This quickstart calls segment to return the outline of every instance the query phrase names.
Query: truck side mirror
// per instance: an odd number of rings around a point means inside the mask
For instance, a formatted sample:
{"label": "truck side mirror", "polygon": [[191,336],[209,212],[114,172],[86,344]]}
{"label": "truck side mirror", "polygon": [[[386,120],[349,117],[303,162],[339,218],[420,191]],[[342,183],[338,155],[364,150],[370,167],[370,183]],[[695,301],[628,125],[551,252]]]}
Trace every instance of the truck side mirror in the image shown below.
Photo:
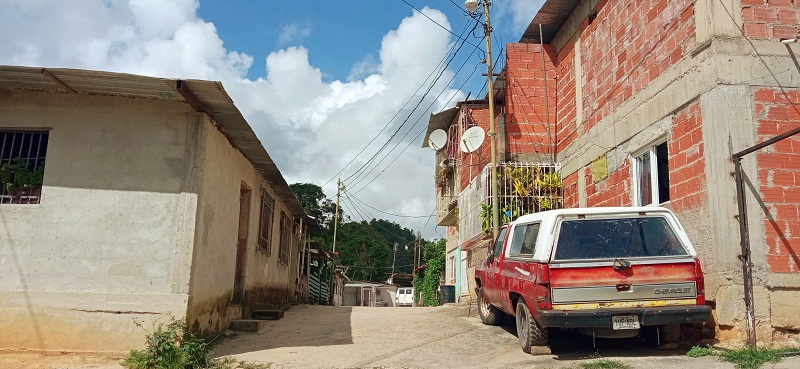
{"label": "truck side mirror", "polygon": [[492,250],[489,250],[487,253],[487,264],[491,264],[493,262],[494,256]]}

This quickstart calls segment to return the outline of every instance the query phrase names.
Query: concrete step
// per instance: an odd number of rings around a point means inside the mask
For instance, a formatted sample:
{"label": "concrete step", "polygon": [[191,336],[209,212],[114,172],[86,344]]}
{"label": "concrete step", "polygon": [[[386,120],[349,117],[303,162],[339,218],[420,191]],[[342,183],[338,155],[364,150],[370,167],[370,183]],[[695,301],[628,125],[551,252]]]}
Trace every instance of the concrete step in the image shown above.
{"label": "concrete step", "polygon": [[239,319],[231,321],[229,327],[231,331],[238,332],[245,332],[258,333],[267,327],[267,323],[265,320],[253,319]]}
{"label": "concrete step", "polygon": [[252,310],[252,316],[254,319],[267,320],[278,320],[284,317],[284,310]]}

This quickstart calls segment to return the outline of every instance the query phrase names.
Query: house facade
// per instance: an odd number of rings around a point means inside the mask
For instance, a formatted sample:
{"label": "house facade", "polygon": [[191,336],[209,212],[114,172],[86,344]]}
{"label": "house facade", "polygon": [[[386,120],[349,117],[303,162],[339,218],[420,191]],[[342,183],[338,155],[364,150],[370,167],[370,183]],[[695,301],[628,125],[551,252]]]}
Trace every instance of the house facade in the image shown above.
{"label": "house facade", "polygon": [[30,171],[45,168],[36,191],[13,191],[20,176],[5,183],[0,199],[0,259],[5,267],[0,269],[0,349],[104,351],[117,352],[143,346],[146,330],[172,317],[185,319],[191,328],[207,337],[227,329],[230,320],[240,318],[243,307],[256,303],[281,308],[296,301],[305,291],[299,290],[309,219],[270,158],[219,82],[174,80],[95,71],[0,66],[0,144],[3,150],[0,165],[25,161]]}
{"label": "house facade", "polygon": [[[508,45],[502,104],[507,138],[515,132],[508,120],[531,122],[530,144],[535,148],[543,132],[554,141],[552,153],[561,174],[564,207],[661,205],[675,211],[698,251],[705,274],[705,297],[714,310],[713,332],[719,339],[745,339],[746,331],[738,201],[732,155],[800,126],[800,65],[797,61],[800,9],[791,1],[754,0],[637,1],[621,0],[546,1],[518,43]],[[753,152],[742,159],[745,198],[754,281],[755,328],[759,341],[780,341],[798,338],[800,315],[793,302],[800,298],[800,237],[800,181],[800,138],[794,136]],[[513,102],[518,102],[527,119],[511,119]],[[468,240],[458,239],[462,249]],[[483,250],[473,262],[483,259]],[[501,159],[510,160],[507,151]]]}

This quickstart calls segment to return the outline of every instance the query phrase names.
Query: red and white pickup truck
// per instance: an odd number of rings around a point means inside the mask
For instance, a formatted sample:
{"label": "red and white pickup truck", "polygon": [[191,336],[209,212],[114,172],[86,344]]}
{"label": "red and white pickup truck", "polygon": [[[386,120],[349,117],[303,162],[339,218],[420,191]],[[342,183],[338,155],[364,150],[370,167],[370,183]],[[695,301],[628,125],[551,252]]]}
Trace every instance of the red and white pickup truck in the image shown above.
{"label": "red and white pickup truck", "polygon": [[524,352],[531,352],[531,346],[547,344],[549,328],[577,329],[582,333],[599,337],[632,337],[642,332],[647,340],[659,344],[678,340],[680,323],[700,323],[708,320],[711,310],[705,303],[703,274],[694,248],[673,213],[667,209],[656,207],[622,207],[618,208],[584,208],[553,210],[523,216],[502,227],[486,261],[478,265],[475,275],[480,317],[485,324],[498,325],[507,315],[516,316],[517,333]]}

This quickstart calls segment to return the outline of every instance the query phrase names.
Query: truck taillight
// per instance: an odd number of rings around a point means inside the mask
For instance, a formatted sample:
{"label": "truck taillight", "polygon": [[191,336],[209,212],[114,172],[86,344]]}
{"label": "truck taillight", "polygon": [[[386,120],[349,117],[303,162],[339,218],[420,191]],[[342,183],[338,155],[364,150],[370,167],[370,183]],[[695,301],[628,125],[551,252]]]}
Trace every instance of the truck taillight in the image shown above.
{"label": "truck taillight", "polygon": [[697,293],[697,305],[705,305],[705,292],[704,277],[701,266],[699,261],[696,257],[694,260],[695,266],[695,278]]}

